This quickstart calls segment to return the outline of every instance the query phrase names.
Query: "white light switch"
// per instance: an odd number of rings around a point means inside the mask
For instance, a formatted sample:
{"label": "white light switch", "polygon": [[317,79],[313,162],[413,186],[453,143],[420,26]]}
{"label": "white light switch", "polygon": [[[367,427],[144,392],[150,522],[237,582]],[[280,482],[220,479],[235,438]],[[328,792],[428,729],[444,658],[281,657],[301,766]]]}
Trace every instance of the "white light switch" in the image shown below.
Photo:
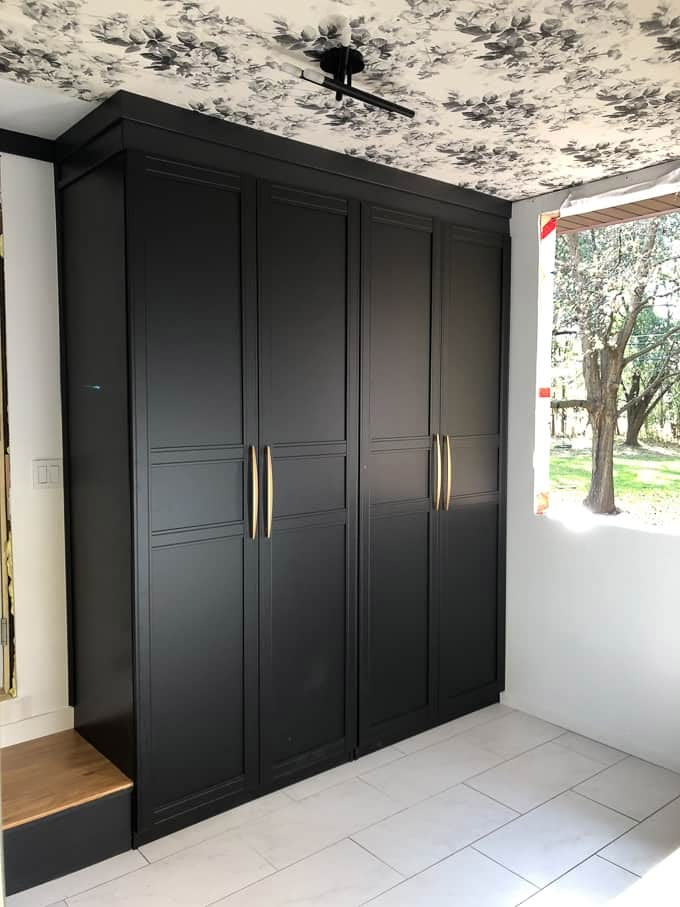
{"label": "white light switch", "polygon": [[53,489],[62,487],[62,461],[59,459],[42,459],[32,461],[33,471],[33,485],[34,489]]}

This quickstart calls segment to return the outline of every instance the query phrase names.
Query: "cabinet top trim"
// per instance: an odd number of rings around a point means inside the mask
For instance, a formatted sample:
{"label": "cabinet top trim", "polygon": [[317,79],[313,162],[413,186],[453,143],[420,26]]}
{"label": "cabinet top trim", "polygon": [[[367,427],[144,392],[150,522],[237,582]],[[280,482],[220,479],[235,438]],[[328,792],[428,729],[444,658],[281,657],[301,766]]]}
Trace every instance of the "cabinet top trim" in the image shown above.
{"label": "cabinet top trim", "polygon": [[504,218],[510,218],[511,206],[509,202],[469,189],[464,189],[441,181],[395,169],[390,167],[214,118],[125,91],[119,91],[59,137],[55,144],[55,160],[62,164],[121,120],[152,127],[309,168],[424,197]]}

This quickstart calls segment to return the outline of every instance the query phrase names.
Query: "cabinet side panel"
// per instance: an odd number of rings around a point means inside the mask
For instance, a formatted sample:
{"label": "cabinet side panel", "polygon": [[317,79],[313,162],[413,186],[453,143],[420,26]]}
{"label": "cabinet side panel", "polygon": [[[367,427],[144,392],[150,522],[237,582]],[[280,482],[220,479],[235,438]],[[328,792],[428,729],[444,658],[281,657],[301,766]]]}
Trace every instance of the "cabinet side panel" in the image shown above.
{"label": "cabinet side panel", "polygon": [[131,529],[127,344],[124,235],[124,188],[122,159],[115,159],[68,186],[61,195],[62,335],[66,421],[67,504],[70,565],[71,644],[73,653],[75,723],[78,730],[128,775],[134,775],[131,567]]}

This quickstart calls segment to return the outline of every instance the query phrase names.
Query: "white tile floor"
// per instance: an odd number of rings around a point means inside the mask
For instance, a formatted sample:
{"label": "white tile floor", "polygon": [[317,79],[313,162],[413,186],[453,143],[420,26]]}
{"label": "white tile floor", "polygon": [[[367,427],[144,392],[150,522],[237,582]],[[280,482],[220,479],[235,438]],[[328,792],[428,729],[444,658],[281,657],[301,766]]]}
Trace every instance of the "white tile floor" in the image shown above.
{"label": "white tile floor", "polygon": [[680,776],[502,705],[497,704],[240,807],[121,856],[7,899],[8,907],[278,907],[350,907],[369,903],[378,907],[508,907],[591,907],[607,903],[626,890],[634,893],[637,880],[680,846]]}

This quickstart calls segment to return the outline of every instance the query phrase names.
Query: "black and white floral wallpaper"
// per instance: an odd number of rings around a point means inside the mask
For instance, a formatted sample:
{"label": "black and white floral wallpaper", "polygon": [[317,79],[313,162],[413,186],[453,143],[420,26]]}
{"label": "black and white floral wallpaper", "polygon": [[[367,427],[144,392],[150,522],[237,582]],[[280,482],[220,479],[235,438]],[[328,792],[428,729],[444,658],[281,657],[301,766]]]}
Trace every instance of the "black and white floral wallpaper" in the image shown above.
{"label": "black and white floral wallpaper", "polygon": [[[512,199],[668,160],[680,154],[680,0],[540,0],[523,4],[510,0],[319,0],[0,0],[0,76],[20,82],[33,83],[89,100],[99,100],[123,88],[249,126]],[[368,66],[356,83],[417,110],[412,122],[347,100],[338,105],[332,94],[289,76],[279,68],[284,61],[313,66],[315,57],[350,28],[352,43],[363,51]]]}

